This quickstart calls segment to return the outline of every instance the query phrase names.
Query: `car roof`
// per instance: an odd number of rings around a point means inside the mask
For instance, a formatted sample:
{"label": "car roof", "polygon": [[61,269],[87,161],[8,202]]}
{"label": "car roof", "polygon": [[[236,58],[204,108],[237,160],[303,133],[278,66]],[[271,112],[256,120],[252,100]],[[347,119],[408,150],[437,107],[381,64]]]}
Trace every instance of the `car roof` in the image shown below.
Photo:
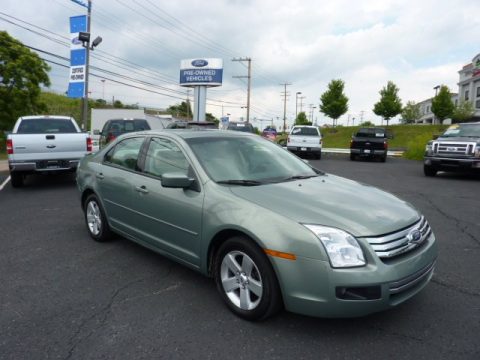
{"label": "car roof", "polygon": [[59,119],[71,119],[73,118],[69,116],[55,115],[30,115],[28,116],[23,116],[20,118],[25,119],[42,119],[46,118]]}
{"label": "car roof", "polygon": [[310,125],[293,125],[293,127],[299,127],[314,128],[318,128],[318,126]]}
{"label": "car roof", "polygon": [[233,131],[228,131],[213,129],[162,129],[161,131],[157,130],[152,130],[137,132],[129,133],[129,136],[134,136],[139,134],[153,136],[157,135],[160,136],[170,136],[176,138],[188,139],[193,138],[209,138],[213,137],[224,138],[229,138],[248,137],[255,136],[260,138],[258,135],[250,133],[239,132]]}

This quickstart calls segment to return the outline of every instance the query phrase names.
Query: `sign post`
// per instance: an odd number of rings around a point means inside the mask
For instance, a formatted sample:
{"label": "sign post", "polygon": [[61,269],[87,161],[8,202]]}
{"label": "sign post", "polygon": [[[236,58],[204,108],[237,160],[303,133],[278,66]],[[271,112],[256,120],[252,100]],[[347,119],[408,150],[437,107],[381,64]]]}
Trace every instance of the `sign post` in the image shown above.
{"label": "sign post", "polygon": [[189,87],[194,87],[194,100],[193,121],[205,121],[206,105],[207,87],[222,86],[223,70],[223,60],[216,58],[202,59],[198,58],[196,59],[191,59],[181,60],[180,69],[180,86]]}

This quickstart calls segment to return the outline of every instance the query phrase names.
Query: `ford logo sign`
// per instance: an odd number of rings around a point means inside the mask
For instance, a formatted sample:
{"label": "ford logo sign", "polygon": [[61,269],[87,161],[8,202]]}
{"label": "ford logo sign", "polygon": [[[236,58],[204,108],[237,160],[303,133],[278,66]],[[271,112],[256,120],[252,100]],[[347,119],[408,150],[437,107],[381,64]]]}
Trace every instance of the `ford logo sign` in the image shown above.
{"label": "ford logo sign", "polygon": [[410,231],[407,237],[410,243],[411,242],[418,242],[421,238],[422,235],[419,229],[415,229],[411,231]]}
{"label": "ford logo sign", "polygon": [[82,43],[78,38],[78,36],[76,37],[71,40],[72,44],[77,45],[83,44]]}
{"label": "ford logo sign", "polygon": [[208,65],[208,61],[206,60],[200,59],[196,59],[191,62],[191,65],[195,67],[203,67]]}

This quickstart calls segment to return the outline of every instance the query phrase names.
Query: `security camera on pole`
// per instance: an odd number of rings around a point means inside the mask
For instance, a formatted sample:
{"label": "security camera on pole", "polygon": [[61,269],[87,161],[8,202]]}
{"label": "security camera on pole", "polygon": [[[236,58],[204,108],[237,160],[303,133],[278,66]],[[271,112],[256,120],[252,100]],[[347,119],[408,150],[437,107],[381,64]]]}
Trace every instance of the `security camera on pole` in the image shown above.
{"label": "security camera on pole", "polygon": [[207,87],[222,86],[223,70],[223,59],[213,58],[206,59],[200,58],[192,59],[181,60],[180,67],[180,86],[189,87],[194,87],[194,100],[193,121],[205,121],[206,105],[206,92]]}

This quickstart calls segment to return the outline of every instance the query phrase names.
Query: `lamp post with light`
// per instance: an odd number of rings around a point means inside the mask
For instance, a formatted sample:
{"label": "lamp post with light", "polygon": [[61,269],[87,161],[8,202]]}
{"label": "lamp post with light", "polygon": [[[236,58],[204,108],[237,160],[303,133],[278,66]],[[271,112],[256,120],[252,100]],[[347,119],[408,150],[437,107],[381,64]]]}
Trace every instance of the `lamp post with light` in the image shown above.
{"label": "lamp post with light", "polygon": [[296,92],[296,107],[295,120],[295,122],[298,116],[298,95],[300,95],[303,93],[301,92]]}

